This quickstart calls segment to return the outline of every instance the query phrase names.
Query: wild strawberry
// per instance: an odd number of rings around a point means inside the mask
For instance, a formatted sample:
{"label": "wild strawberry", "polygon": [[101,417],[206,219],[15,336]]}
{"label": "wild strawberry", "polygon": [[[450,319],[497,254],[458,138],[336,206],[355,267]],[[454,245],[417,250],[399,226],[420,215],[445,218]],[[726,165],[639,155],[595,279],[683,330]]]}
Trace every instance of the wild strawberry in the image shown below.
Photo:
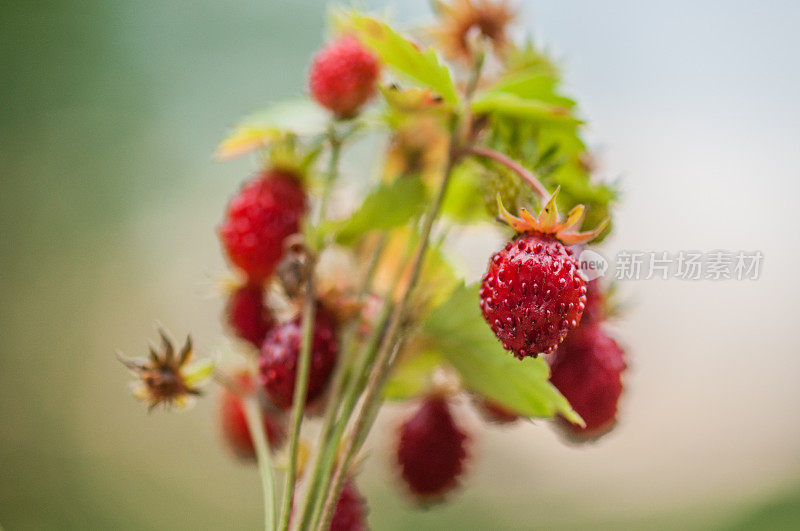
{"label": "wild strawberry", "polygon": [[626,368],[624,352],[614,340],[604,333],[597,324],[582,325],[570,333],[555,353],[551,367],[551,382],[564,395],[575,410],[585,420],[586,428],[575,425],[569,425],[573,432],[584,435],[596,436],[604,433],[613,426],[617,411],[617,404],[623,389],[622,374]]}
{"label": "wild strawberry", "polygon": [[264,302],[264,288],[262,284],[254,282],[249,282],[237,288],[230,296],[226,309],[228,323],[236,335],[259,348],[267,333],[274,323],[272,316]]}
{"label": "wild strawberry", "polygon": [[[292,405],[298,359],[301,346],[302,326],[302,315],[293,320],[279,325],[268,333],[263,343],[259,363],[261,379],[267,394],[276,406],[282,409],[289,409]],[[309,403],[322,394],[336,364],[338,350],[334,320],[320,305],[316,311],[306,403]]]}
{"label": "wild strawberry", "polygon": [[521,417],[518,413],[498,403],[488,399],[482,398],[476,398],[474,401],[479,412],[484,419],[489,422],[499,424],[509,424],[514,422]]}
{"label": "wild strawberry", "polygon": [[366,517],[367,513],[366,500],[361,496],[352,480],[349,480],[344,483],[335,509],[331,520],[330,531],[366,531],[368,526]]}
{"label": "wild strawberry", "polygon": [[298,177],[290,172],[278,169],[269,169],[246,184],[240,192],[229,203],[225,220],[220,228],[220,237],[231,262],[245,272],[251,281],[260,281],[270,276],[283,255],[285,238],[299,231],[301,218],[306,211],[306,197]]}
{"label": "wild strawberry", "polygon": [[345,36],[318,51],[312,61],[309,74],[309,87],[314,98],[322,105],[341,118],[352,117],[362,105],[375,94],[380,67],[377,59],[352,36]]}
{"label": "wild strawberry", "polygon": [[[255,458],[255,450],[247,423],[244,409],[241,399],[232,391],[225,389],[220,398],[220,419],[224,437],[234,452],[242,458]],[[272,450],[281,446],[286,434],[283,419],[275,413],[265,413],[264,418],[264,426],[268,441]],[[252,392],[254,388],[254,378],[247,372],[242,372],[235,375],[235,382],[244,392]]]}
{"label": "wild strawberry", "polygon": [[466,447],[468,436],[456,425],[445,398],[435,395],[424,399],[416,413],[400,426],[397,457],[401,470],[402,476],[412,493],[424,502],[435,502],[449,490],[455,487],[467,456]]}
{"label": "wild strawberry", "polygon": [[592,231],[583,233],[574,232],[582,221],[584,209],[582,205],[575,207],[563,224],[558,221],[558,213],[555,201],[558,193],[557,189],[536,219],[521,208],[522,219],[511,216],[500,203],[499,212],[519,234],[500,251],[494,254],[482,282],[480,293],[480,306],[484,317],[504,347],[519,358],[552,352],[563,339],[569,330],[577,326],[586,303],[586,287],[571,250],[563,245],[588,241],[603,229],[605,222]]}

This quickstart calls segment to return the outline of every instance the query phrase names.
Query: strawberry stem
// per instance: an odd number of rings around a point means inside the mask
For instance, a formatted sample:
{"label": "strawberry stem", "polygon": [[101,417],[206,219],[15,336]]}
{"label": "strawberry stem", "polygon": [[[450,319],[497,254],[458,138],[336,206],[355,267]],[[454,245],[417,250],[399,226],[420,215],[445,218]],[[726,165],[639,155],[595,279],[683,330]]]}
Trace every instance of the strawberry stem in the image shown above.
{"label": "strawberry stem", "polygon": [[[310,474],[307,480],[308,484],[302,507],[298,529],[305,529],[309,527],[312,517],[316,518],[318,507],[321,503],[319,489],[324,473],[325,477],[329,477],[333,462],[332,448],[331,441],[335,439],[337,415],[340,405],[344,400],[346,368],[354,353],[358,326],[361,314],[357,313],[350,320],[341,336],[342,352],[342,357],[335,371],[331,391],[320,437],[317,454]],[[369,292],[378,263],[387,242],[387,237],[384,233],[380,240],[365,273],[358,296],[358,307],[363,304]],[[356,368],[355,375],[360,372]]]}
{"label": "strawberry stem", "polygon": [[467,153],[491,159],[505,166],[513,171],[533,188],[544,202],[551,196],[547,190],[535,176],[532,172],[529,171],[520,164],[504,154],[489,148],[477,146],[470,147]]}
{"label": "strawberry stem", "polygon": [[[301,347],[299,358],[293,399],[292,420],[292,427],[289,454],[289,460],[286,478],[279,530],[284,531],[288,530],[294,502],[298,452],[301,427],[306,400],[310,368],[310,363],[315,323],[316,299],[313,282],[315,263],[315,259],[312,254],[309,258],[309,274],[306,280],[306,297],[304,302]],[[338,176],[338,166],[341,150],[341,141],[337,136],[334,126],[330,125],[328,132],[328,137],[331,149],[328,168],[314,225],[318,227],[325,216],[326,208],[332,185]],[[317,247],[322,242],[315,242]]]}
{"label": "strawberry stem", "polygon": [[252,395],[242,399],[244,407],[245,416],[256,454],[258,466],[262,484],[262,491],[265,510],[265,530],[272,530],[276,529],[275,492],[270,451],[267,442],[262,414],[256,396]]}
{"label": "strawberry stem", "polygon": [[386,331],[378,349],[363,395],[363,399],[355,415],[350,435],[344,439],[339,460],[336,465],[330,487],[327,492],[323,506],[322,517],[316,529],[325,531],[329,527],[337,501],[352,459],[357,451],[363,438],[358,436],[370,420],[370,412],[374,401],[380,398],[381,385],[394,357],[397,335],[402,323],[407,303],[419,277],[430,238],[431,232],[447,190],[453,168],[459,156],[451,138],[451,148],[447,166],[435,199],[425,216],[420,240],[412,258],[410,278],[391,314]]}

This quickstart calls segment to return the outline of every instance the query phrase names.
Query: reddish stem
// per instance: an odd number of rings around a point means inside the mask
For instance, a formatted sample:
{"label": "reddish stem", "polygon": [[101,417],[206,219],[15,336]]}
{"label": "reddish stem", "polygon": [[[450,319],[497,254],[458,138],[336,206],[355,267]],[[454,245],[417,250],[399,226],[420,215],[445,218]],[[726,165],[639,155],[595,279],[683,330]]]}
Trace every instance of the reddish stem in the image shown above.
{"label": "reddish stem", "polygon": [[517,162],[505,155],[499,152],[489,148],[477,146],[473,146],[468,151],[469,153],[480,156],[492,159],[499,163],[504,165],[513,171],[533,188],[544,202],[550,198],[550,194],[537,178],[529,171]]}

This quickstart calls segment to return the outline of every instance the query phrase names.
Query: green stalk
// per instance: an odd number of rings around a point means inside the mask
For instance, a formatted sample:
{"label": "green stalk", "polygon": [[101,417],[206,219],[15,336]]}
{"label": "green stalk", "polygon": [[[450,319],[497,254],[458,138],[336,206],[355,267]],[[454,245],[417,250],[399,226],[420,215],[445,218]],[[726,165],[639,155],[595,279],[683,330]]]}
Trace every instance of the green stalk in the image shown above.
{"label": "green stalk", "polygon": [[351,414],[358,400],[360,388],[359,381],[373,360],[376,349],[392,306],[390,300],[386,299],[377,323],[360,354],[358,364],[351,376],[347,390],[342,398],[341,412],[333,427],[322,456],[320,470],[320,483],[317,490],[310,521],[312,526],[318,522],[322,514],[323,503],[330,484],[331,472],[335,464],[336,451],[344,433]]}
{"label": "green stalk", "polygon": [[409,282],[391,316],[387,330],[379,349],[364,392],[364,398],[356,415],[351,433],[344,441],[340,460],[337,465],[323,505],[322,517],[317,529],[324,530],[328,528],[344,481],[345,474],[354,455],[357,450],[356,439],[367,419],[367,413],[372,406],[372,402],[379,397],[380,383],[389,367],[393,352],[395,352],[395,338],[400,327],[408,300],[419,278],[434,222],[437,217],[447,189],[452,171],[458,157],[452,141],[446,170],[435,199],[425,217],[420,241],[414,254]]}
{"label": "green stalk", "polygon": [[262,486],[263,501],[265,509],[264,522],[266,531],[276,529],[275,493],[270,452],[264,430],[264,424],[259,405],[255,394],[247,397],[242,397],[248,428],[254,444]]}
{"label": "green stalk", "polygon": [[[301,508],[301,516],[297,528],[302,529],[306,528],[316,504],[317,490],[321,480],[321,474],[327,459],[329,442],[334,432],[334,422],[336,418],[345,388],[347,365],[353,354],[359,321],[360,314],[356,314],[351,319],[343,332],[341,341],[343,357],[335,369],[329,401],[322,427],[312,470],[309,476],[308,485]],[[363,304],[372,282],[377,265],[386,243],[387,238],[384,233],[378,243],[365,273],[361,288],[358,294],[358,307]]]}
{"label": "green stalk", "polygon": [[331,124],[328,131],[328,138],[331,150],[328,169],[320,196],[320,204],[316,214],[315,227],[318,227],[320,223],[324,218],[326,212],[332,186],[338,175],[338,166],[341,153],[342,140],[336,135],[335,127]]}
{"label": "green stalk", "polygon": [[[306,282],[306,290],[302,318],[302,334],[293,399],[292,416],[292,425],[288,464],[280,522],[278,527],[279,531],[287,531],[293,508],[297,469],[297,461],[303,415],[307,394],[316,310],[316,299],[314,285],[314,270],[316,263],[314,256],[309,256],[309,273]],[[335,128],[332,123],[328,130],[328,134],[331,150],[328,169],[321,194],[320,203],[313,226],[318,228],[325,215],[332,185],[338,174],[338,165],[341,152],[341,142],[336,134]],[[315,250],[322,242],[315,241]]]}
{"label": "green stalk", "polygon": [[323,457],[324,461],[320,475],[320,484],[317,489],[316,496],[309,529],[313,529],[318,523],[322,515],[323,503],[331,482],[331,473],[335,464],[336,452],[344,434],[349,420],[356,405],[362,391],[367,372],[374,362],[377,349],[386,329],[388,319],[393,308],[392,299],[413,248],[411,244],[413,240],[409,238],[409,243],[405,255],[393,277],[394,281],[389,289],[385,300],[369,336],[362,346],[356,366],[352,372],[348,387],[342,400],[341,412],[334,426]]}
{"label": "green stalk", "polygon": [[307,289],[306,298],[304,302],[301,347],[299,358],[293,398],[292,417],[292,426],[288,465],[285,484],[281,518],[278,530],[287,531],[292,511],[296,478],[297,460],[303,411],[305,406],[310,368],[311,349],[313,341],[314,324],[316,309],[316,301],[313,295],[313,275],[310,275],[307,281]]}

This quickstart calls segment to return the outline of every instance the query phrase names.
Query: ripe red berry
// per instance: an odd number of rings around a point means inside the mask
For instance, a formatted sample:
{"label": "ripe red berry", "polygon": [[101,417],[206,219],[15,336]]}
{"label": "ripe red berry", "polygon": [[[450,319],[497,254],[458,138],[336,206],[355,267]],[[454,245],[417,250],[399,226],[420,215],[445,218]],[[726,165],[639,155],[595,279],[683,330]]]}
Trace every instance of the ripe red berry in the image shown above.
{"label": "ripe red berry", "polygon": [[484,317],[505,348],[512,351],[519,359],[553,351],[572,328],[577,326],[586,303],[586,287],[571,251],[553,236],[532,232],[520,235],[507,244],[504,249],[494,254],[482,282],[480,293],[480,306]]}
{"label": "ripe red berry", "polygon": [[361,496],[352,480],[347,480],[343,486],[335,509],[331,520],[330,531],[366,531],[368,526],[366,517],[367,513],[366,500]]}
{"label": "ripe red berry", "polygon": [[[276,326],[267,335],[263,343],[259,363],[261,379],[267,394],[276,406],[282,409],[289,409],[292,405],[298,359],[301,345],[302,327],[302,315],[293,320]],[[313,338],[307,394],[307,404],[322,394],[336,364],[338,348],[336,338],[335,320],[321,306],[317,308]]]}
{"label": "ripe red berry", "polygon": [[614,340],[603,332],[597,324],[581,326],[569,334],[553,356],[550,381],[565,397],[586,423],[585,429],[573,424],[569,427],[576,433],[587,435],[600,435],[612,427],[616,417],[618,401],[623,390],[622,375],[626,367],[624,352]]}
{"label": "ripe red berry", "polygon": [[467,456],[466,445],[468,437],[456,424],[445,399],[439,396],[430,396],[423,400],[417,412],[400,426],[397,456],[403,478],[413,494],[423,501],[436,501],[457,484],[457,479],[463,470],[464,462]]}
{"label": "ripe red berry", "polygon": [[272,316],[264,302],[264,288],[261,283],[249,282],[237,288],[230,296],[226,309],[228,323],[237,336],[260,348],[267,333],[274,323]]}
{"label": "ripe red berry", "polygon": [[229,204],[225,220],[220,228],[220,237],[231,262],[245,272],[252,281],[263,280],[272,274],[283,254],[285,238],[299,231],[301,218],[306,211],[306,197],[298,177],[290,172],[278,169],[270,169],[248,182]]}
{"label": "ripe red berry", "polygon": [[312,61],[309,74],[309,87],[314,98],[323,106],[342,118],[350,117],[356,113],[359,107],[375,94],[380,68],[378,60],[352,36],[345,36],[319,50]]}
{"label": "ripe red berry", "polygon": [[[247,423],[243,405],[241,399],[234,393],[225,389],[220,398],[220,417],[223,434],[226,440],[234,452],[242,458],[255,458],[255,450]],[[271,448],[276,449],[283,443],[286,434],[283,420],[279,415],[267,412],[264,416],[264,424],[267,438]],[[251,392],[254,388],[254,379],[248,372],[241,372],[235,376],[235,381],[245,392]]]}

